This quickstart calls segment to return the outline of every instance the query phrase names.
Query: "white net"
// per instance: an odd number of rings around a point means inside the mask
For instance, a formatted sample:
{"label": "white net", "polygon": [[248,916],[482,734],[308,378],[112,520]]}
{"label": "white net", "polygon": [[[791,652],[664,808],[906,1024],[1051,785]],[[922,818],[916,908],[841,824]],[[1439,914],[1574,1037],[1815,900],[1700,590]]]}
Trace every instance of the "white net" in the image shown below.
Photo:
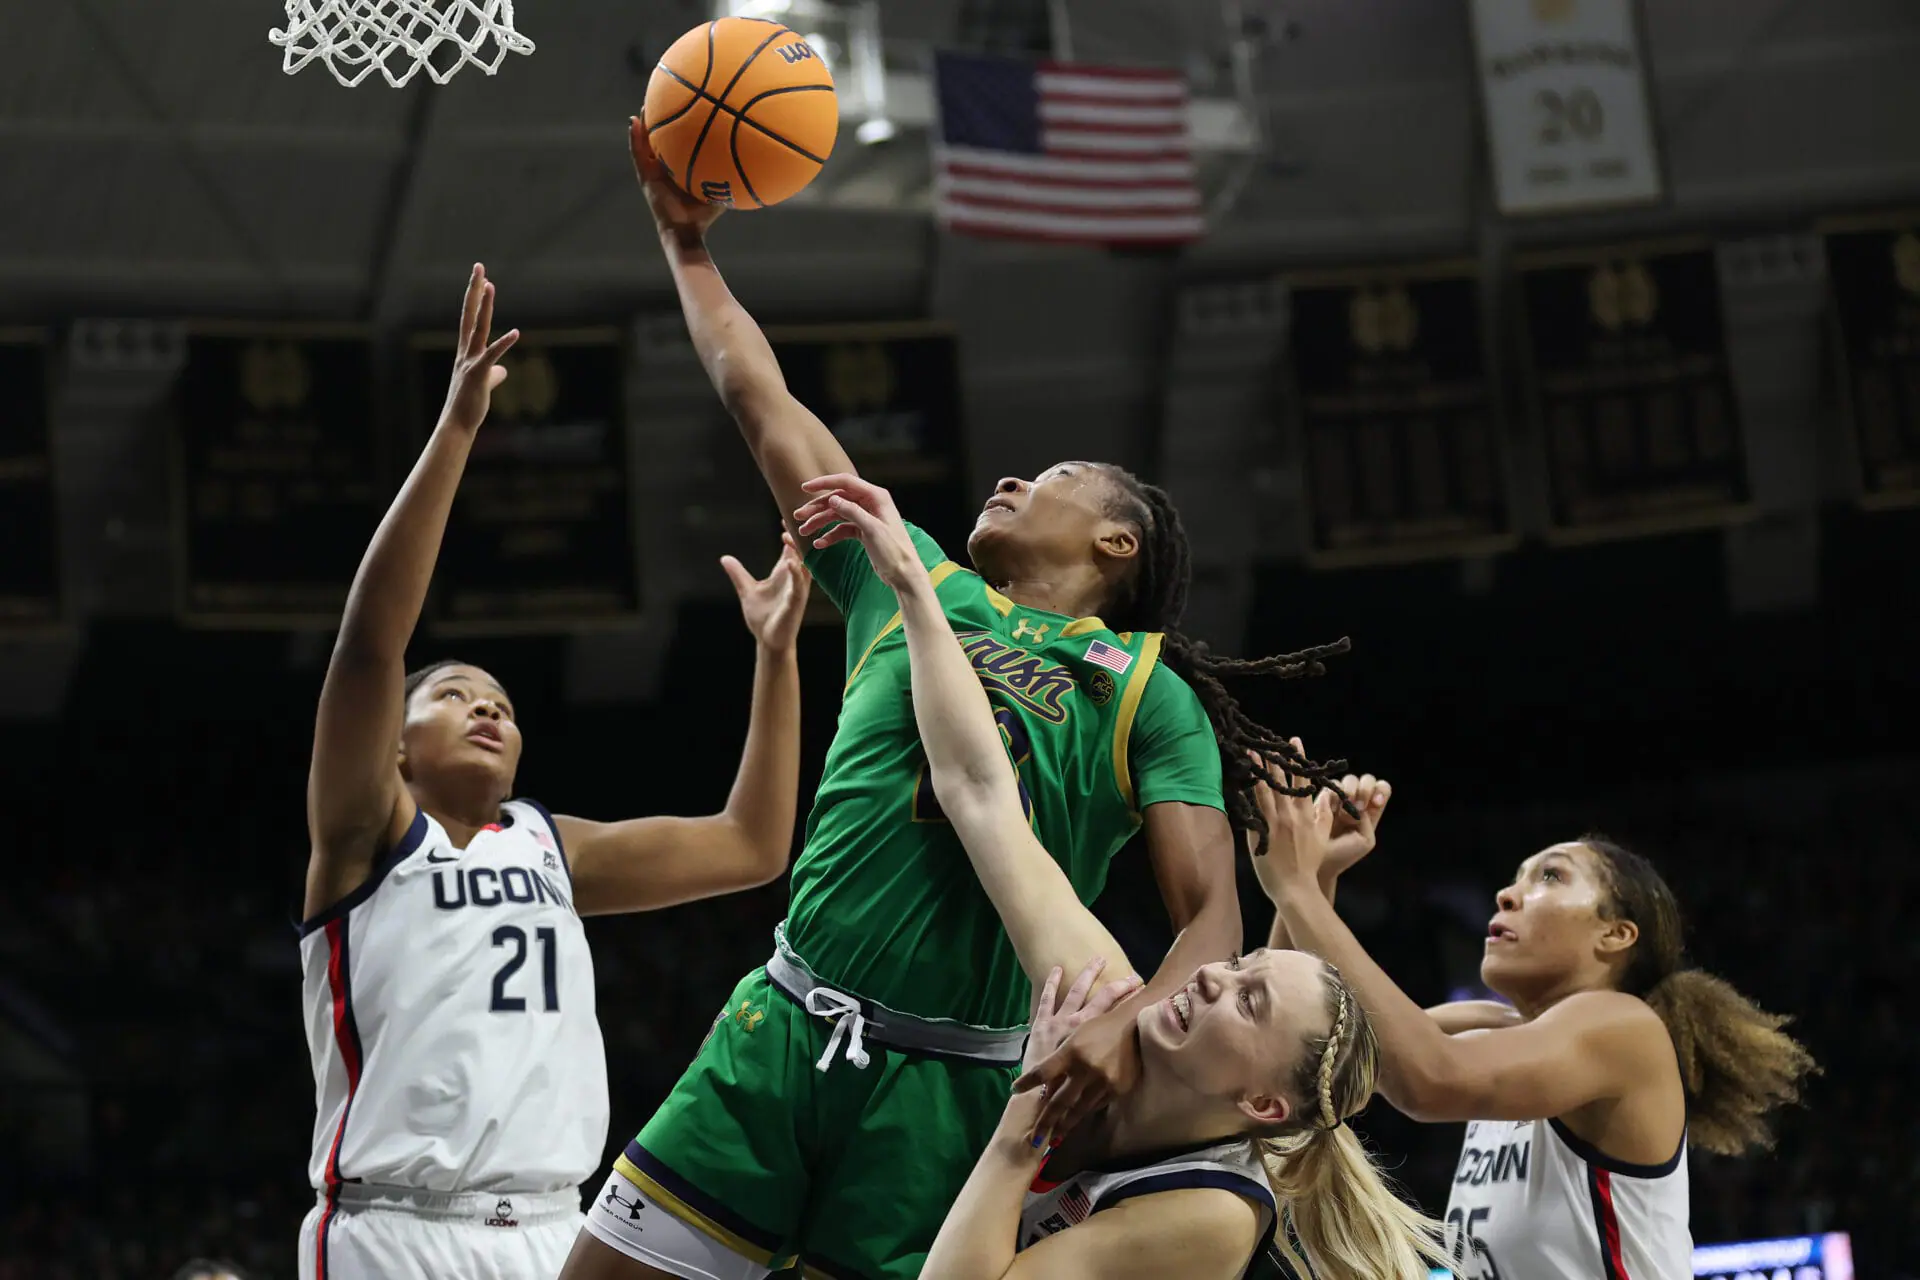
{"label": "white net", "polygon": [[284,49],[283,71],[293,75],[318,57],[344,86],[356,86],[377,68],[392,87],[404,86],[424,67],[435,82],[443,84],[469,63],[492,76],[508,53],[531,54],[535,45],[513,28],[513,0],[285,0],[287,27],[269,32],[270,41]]}

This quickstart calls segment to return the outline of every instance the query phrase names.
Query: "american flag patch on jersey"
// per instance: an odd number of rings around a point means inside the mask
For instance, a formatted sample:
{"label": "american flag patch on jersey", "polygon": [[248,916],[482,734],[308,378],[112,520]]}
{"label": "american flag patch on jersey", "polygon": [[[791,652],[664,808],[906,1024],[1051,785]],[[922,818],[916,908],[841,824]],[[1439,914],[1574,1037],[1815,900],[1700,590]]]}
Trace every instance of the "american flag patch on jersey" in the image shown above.
{"label": "american flag patch on jersey", "polygon": [[1085,1191],[1080,1186],[1072,1186],[1064,1192],[1057,1203],[1057,1209],[1066,1219],[1069,1225],[1076,1225],[1087,1218],[1091,1211],[1091,1203]]}
{"label": "american flag patch on jersey", "polygon": [[1091,642],[1084,656],[1086,660],[1106,668],[1118,674],[1124,674],[1129,668],[1133,660],[1132,656],[1123,649],[1096,640]]}

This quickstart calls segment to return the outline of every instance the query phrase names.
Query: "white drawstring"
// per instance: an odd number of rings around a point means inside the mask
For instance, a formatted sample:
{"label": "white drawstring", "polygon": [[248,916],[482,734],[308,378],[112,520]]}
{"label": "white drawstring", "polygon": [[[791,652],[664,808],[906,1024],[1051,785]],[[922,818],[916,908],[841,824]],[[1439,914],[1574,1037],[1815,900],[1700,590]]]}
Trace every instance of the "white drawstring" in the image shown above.
{"label": "white drawstring", "polygon": [[859,1001],[841,992],[822,986],[811,989],[806,996],[806,1007],[810,1014],[834,1019],[834,1026],[824,1051],[816,1063],[816,1070],[827,1071],[844,1037],[846,1041],[846,1058],[858,1068],[864,1069],[870,1064],[870,1058],[864,1047],[863,1036],[866,1022]]}

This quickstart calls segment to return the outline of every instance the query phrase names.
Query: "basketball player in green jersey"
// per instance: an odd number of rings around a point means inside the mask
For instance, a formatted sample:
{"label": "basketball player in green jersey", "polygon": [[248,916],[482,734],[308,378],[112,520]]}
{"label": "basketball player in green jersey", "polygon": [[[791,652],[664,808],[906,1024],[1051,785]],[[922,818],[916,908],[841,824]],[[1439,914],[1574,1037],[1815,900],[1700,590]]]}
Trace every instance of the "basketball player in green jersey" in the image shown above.
{"label": "basketball player in green jersey", "polygon": [[[814,580],[846,616],[847,678],[842,712],[793,876],[790,910],[769,963],[741,980],[680,1084],[620,1159],[563,1274],[574,1280],[663,1275],[753,1280],[802,1257],[811,1275],[912,1277],[1003,1110],[1020,1059],[1031,992],[995,911],[933,799],[910,702],[908,661],[894,594],[875,576],[857,539],[807,554]],[[1174,630],[1188,587],[1185,535],[1166,495],[1113,465],[1074,462],[997,485],[969,539],[970,571],[916,528],[911,533],[945,611],[995,705],[1037,834],[1087,903],[1100,893],[1111,857],[1141,827],[1178,939],[1138,999],[1163,998],[1204,962],[1226,959],[1240,942],[1235,830],[1261,832],[1249,752],[1275,758],[1318,787],[1327,769],[1295,758],[1288,743],[1250,723],[1217,680],[1222,673],[1310,674],[1327,650],[1240,664],[1213,658]],[[668,183],[635,121],[633,152],[698,354],[792,527],[809,479],[855,469],[829,430],[789,394],[768,343],[722,282],[703,240],[719,209],[689,201]],[[1138,1068],[1131,1002],[1082,1027],[1070,1045],[1083,1069],[1066,1089],[1085,1098],[1126,1085]]]}

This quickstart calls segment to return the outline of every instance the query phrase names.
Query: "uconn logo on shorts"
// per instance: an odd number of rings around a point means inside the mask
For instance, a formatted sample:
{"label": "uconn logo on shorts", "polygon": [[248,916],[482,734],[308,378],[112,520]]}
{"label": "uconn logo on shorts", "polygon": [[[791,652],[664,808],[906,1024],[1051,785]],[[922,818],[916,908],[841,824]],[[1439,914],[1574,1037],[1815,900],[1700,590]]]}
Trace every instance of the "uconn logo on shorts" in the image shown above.
{"label": "uconn logo on shorts", "polygon": [[434,870],[432,879],[434,904],[437,909],[451,911],[472,907],[486,909],[508,904],[548,903],[570,910],[568,899],[546,875],[523,867],[498,868],[478,866],[463,870],[459,868]]}

